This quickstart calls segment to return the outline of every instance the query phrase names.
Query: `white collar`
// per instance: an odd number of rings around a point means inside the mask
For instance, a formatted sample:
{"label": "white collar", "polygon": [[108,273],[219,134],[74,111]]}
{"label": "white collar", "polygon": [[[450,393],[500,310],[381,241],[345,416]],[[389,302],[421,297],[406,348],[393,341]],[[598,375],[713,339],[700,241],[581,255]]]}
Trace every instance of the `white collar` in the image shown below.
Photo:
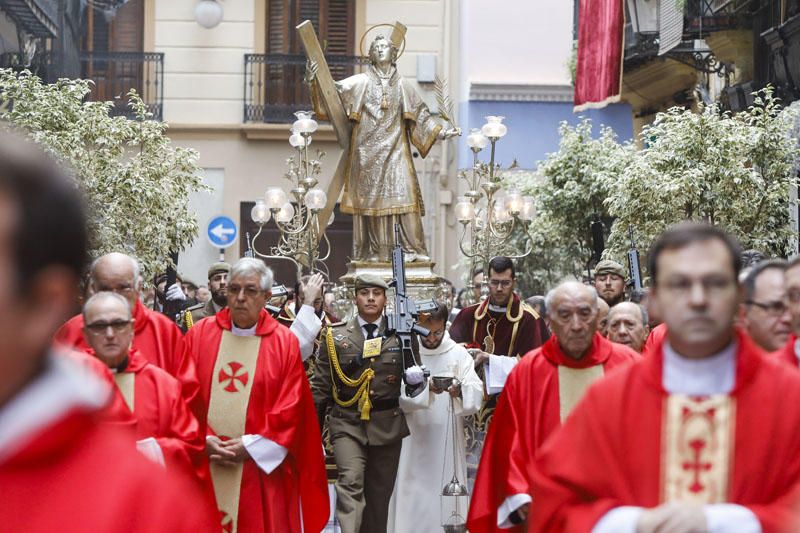
{"label": "white collar", "polygon": [[359,326],[363,328],[366,324],[373,324],[377,326],[380,328],[382,321],[382,316],[377,319],[376,321],[370,322],[369,322],[364,319],[359,315],[357,315],[357,319],[359,324]]}
{"label": "white collar", "polygon": [[794,353],[797,359],[800,361],[800,338],[799,338],[795,341],[794,346]]}
{"label": "white collar", "polygon": [[87,369],[63,356],[50,353],[44,371],[0,409],[0,462],[28,443],[29,439],[43,428],[55,422],[69,411],[76,408],[85,408],[89,410],[99,410],[107,404],[111,391],[110,387]]}
{"label": "white collar", "polygon": [[663,346],[664,359],[662,380],[664,388],[671,394],[683,394],[695,396],[704,396],[716,394],[727,394],[734,388],[736,375],[736,362],[737,342],[733,341],[721,351],[708,357],[697,359],[684,357],[676,352],[666,340]]}
{"label": "white collar", "polygon": [[236,325],[232,323],[232,327],[231,331],[234,336],[244,337],[249,336],[254,336],[256,332],[257,323],[251,327],[245,329],[237,327]]}
{"label": "white collar", "polygon": [[499,306],[489,303],[488,306],[489,311],[495,313],[503,313],[503,314],[507,312],[507,306]]}

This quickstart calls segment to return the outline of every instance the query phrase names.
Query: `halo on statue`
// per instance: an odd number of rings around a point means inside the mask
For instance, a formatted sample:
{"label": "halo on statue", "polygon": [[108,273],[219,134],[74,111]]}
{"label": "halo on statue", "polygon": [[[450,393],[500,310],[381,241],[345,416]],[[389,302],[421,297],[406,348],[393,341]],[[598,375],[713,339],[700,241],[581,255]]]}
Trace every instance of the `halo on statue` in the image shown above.
{"label": "halo on statue", "polygon": [[[364,53],[364,44],[365,40],[369,33],[378,28],[385,27],[395,28],[395,24],[384,23],[380,23],[372,26],[365,31],[360,40],[359,45],[359,52],[362,57],[366,57],[369,55]],[[395,61],[400,58],[403,54],[405,50],[406,46],[406,39],[404,35],[402,43],[402,47],[398,51]]]}

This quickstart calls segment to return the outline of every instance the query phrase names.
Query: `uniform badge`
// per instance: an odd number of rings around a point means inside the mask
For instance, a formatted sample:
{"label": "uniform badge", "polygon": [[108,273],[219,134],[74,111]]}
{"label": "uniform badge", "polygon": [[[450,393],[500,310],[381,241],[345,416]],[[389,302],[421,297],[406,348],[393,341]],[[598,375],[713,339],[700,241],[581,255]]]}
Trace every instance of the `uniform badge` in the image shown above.
{"label": "uniform badge", "polygon": [[382,339],[381,337],[370,339],[365,341],[363,347],[363,358],[369,358],[379,356],[381,352],[382,343]]}

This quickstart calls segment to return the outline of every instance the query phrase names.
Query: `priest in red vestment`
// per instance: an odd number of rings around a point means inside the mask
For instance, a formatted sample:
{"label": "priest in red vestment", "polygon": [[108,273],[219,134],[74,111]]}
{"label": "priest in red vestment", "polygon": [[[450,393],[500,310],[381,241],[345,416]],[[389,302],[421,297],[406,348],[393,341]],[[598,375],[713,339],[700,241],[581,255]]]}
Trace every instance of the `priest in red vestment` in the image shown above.
{"label": "priest in red vestment", "polygon": [[786,343],[782,348],[771,354],[773,356],[792,367],[796,368],[800,367],[800,343],[798,343],[798,337],[800,334],[800,255],[797,255],[788,261],[785,272],[785,282],[786,298],[791,318],[791,327],[792,331]]}
{"label": "priest in red vestment", "polygon": [[544,445],[531,469],[533,492],[530,531],[610,532],[711,531],[746,533],[796,532],[800,526],[800,430],[800,375],[768,357],[733,323],[741,293],[737,284],[740,250],[735,240],[717,228],[695,223],[684,223],[667,230],[650,249],[649,258],[653,295],[667,325],[666,335],[641,361],[620,369],[592,386],[561,428]]}
{"label": "priest in red vestment", "polygon": [[[90,292],[110,291],[118,293],[127,300],[133,310],[134,332],[133,346],[148,361],[178,379],[182,384],[184,398],[195,414],[199,416],[199,404],[195,404],[198,387],[196,373],[192,359],[183,357],[182,335],[176,324],[161,314],[147,309],[140,301],[139,294],[141,283],[138,264],[134,258],[120,253],[110,253],[95,260],[90,269]],[[88,347],[83,334],[83,317],[80,313],[68,321],[56,332],[55,341],[66,346],[86,351]]]}
{"label": "priest in red vestment", "polygon": [[546,299],[546,307],[554,335],[542,346],[525,356],[511,373],[499,401],[486,439],[470,507],[467,526],[471,533],[524,530],[522,524],[531,500],[527,477],[527,462],[550,434],[558,428],[591,383],[613,368],[638,360],[640,355],[626,346],[613,343],[598,333],[598,295],[594,289],[578,282],[565,282],[549,292]]}
{"label": "priest in red vestment", "polygon": [[117,429],[97,421],[106,406],[111,388],[77,356],[59,356],[50,349],[53,333],[73,309],[79,280],[87,255],[86,217],[75,184],[39,148],[5,134],[0,135],[0,302],[0,429],[0,531],[35,533],[65,533],[122,531],[140,533],[215,531],[211,515],[197,505],[197,492],[192,486],[147,462],[135,449],[129,438]]}
{"label": "priest in red vestment", "polygon": [[200,383],[200,395],[206,408],[208,433],[206,448],[211,464],[211,473],[223,529],[249,533],[293,533],[321,531],[329,517],[329,501],[322,443],[310,389],[303,367],[296,337],[263,309],[271,294],[272,273],[260,259],[245,258],[238,261],[231,270],[227,291],[228,307],[214,316],[201,320],[188,332],[185,342],[187,353],[196,361]]}
{"label": "priest in red vestment", "polygon": [[186,405],[181,395],[181,385],[175,378],[150,363],[134,348],[130,348],[134,333],[131,311],[127,301],[123,297],[111,292],[99,292],[90,297],[84,307],[84,334],[93,354],[111,369],[115,386],[124,400],[125,418],[133,418],[135,422],[135,435],[137,448],[145,455],[158,464],[194,476],[206,484],[209,480],[207,460],[205,454],[205,436],[200,430],[199,424]]}

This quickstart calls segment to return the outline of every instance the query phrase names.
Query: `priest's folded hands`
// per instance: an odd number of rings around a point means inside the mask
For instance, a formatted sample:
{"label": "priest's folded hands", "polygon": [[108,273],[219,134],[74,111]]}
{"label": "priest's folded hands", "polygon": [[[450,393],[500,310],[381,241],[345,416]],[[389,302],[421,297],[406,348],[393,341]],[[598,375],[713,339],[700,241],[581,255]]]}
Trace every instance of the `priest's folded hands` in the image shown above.
{"label": "priest's folded hands", "polygon": [[247,456],[247,452],[242,443],[240,438],[223,441],[215,436],[208,436],[206,440],[206,451],[210,461],[224,466],[228,466],[232,467],[239,463],[243,462]]}

